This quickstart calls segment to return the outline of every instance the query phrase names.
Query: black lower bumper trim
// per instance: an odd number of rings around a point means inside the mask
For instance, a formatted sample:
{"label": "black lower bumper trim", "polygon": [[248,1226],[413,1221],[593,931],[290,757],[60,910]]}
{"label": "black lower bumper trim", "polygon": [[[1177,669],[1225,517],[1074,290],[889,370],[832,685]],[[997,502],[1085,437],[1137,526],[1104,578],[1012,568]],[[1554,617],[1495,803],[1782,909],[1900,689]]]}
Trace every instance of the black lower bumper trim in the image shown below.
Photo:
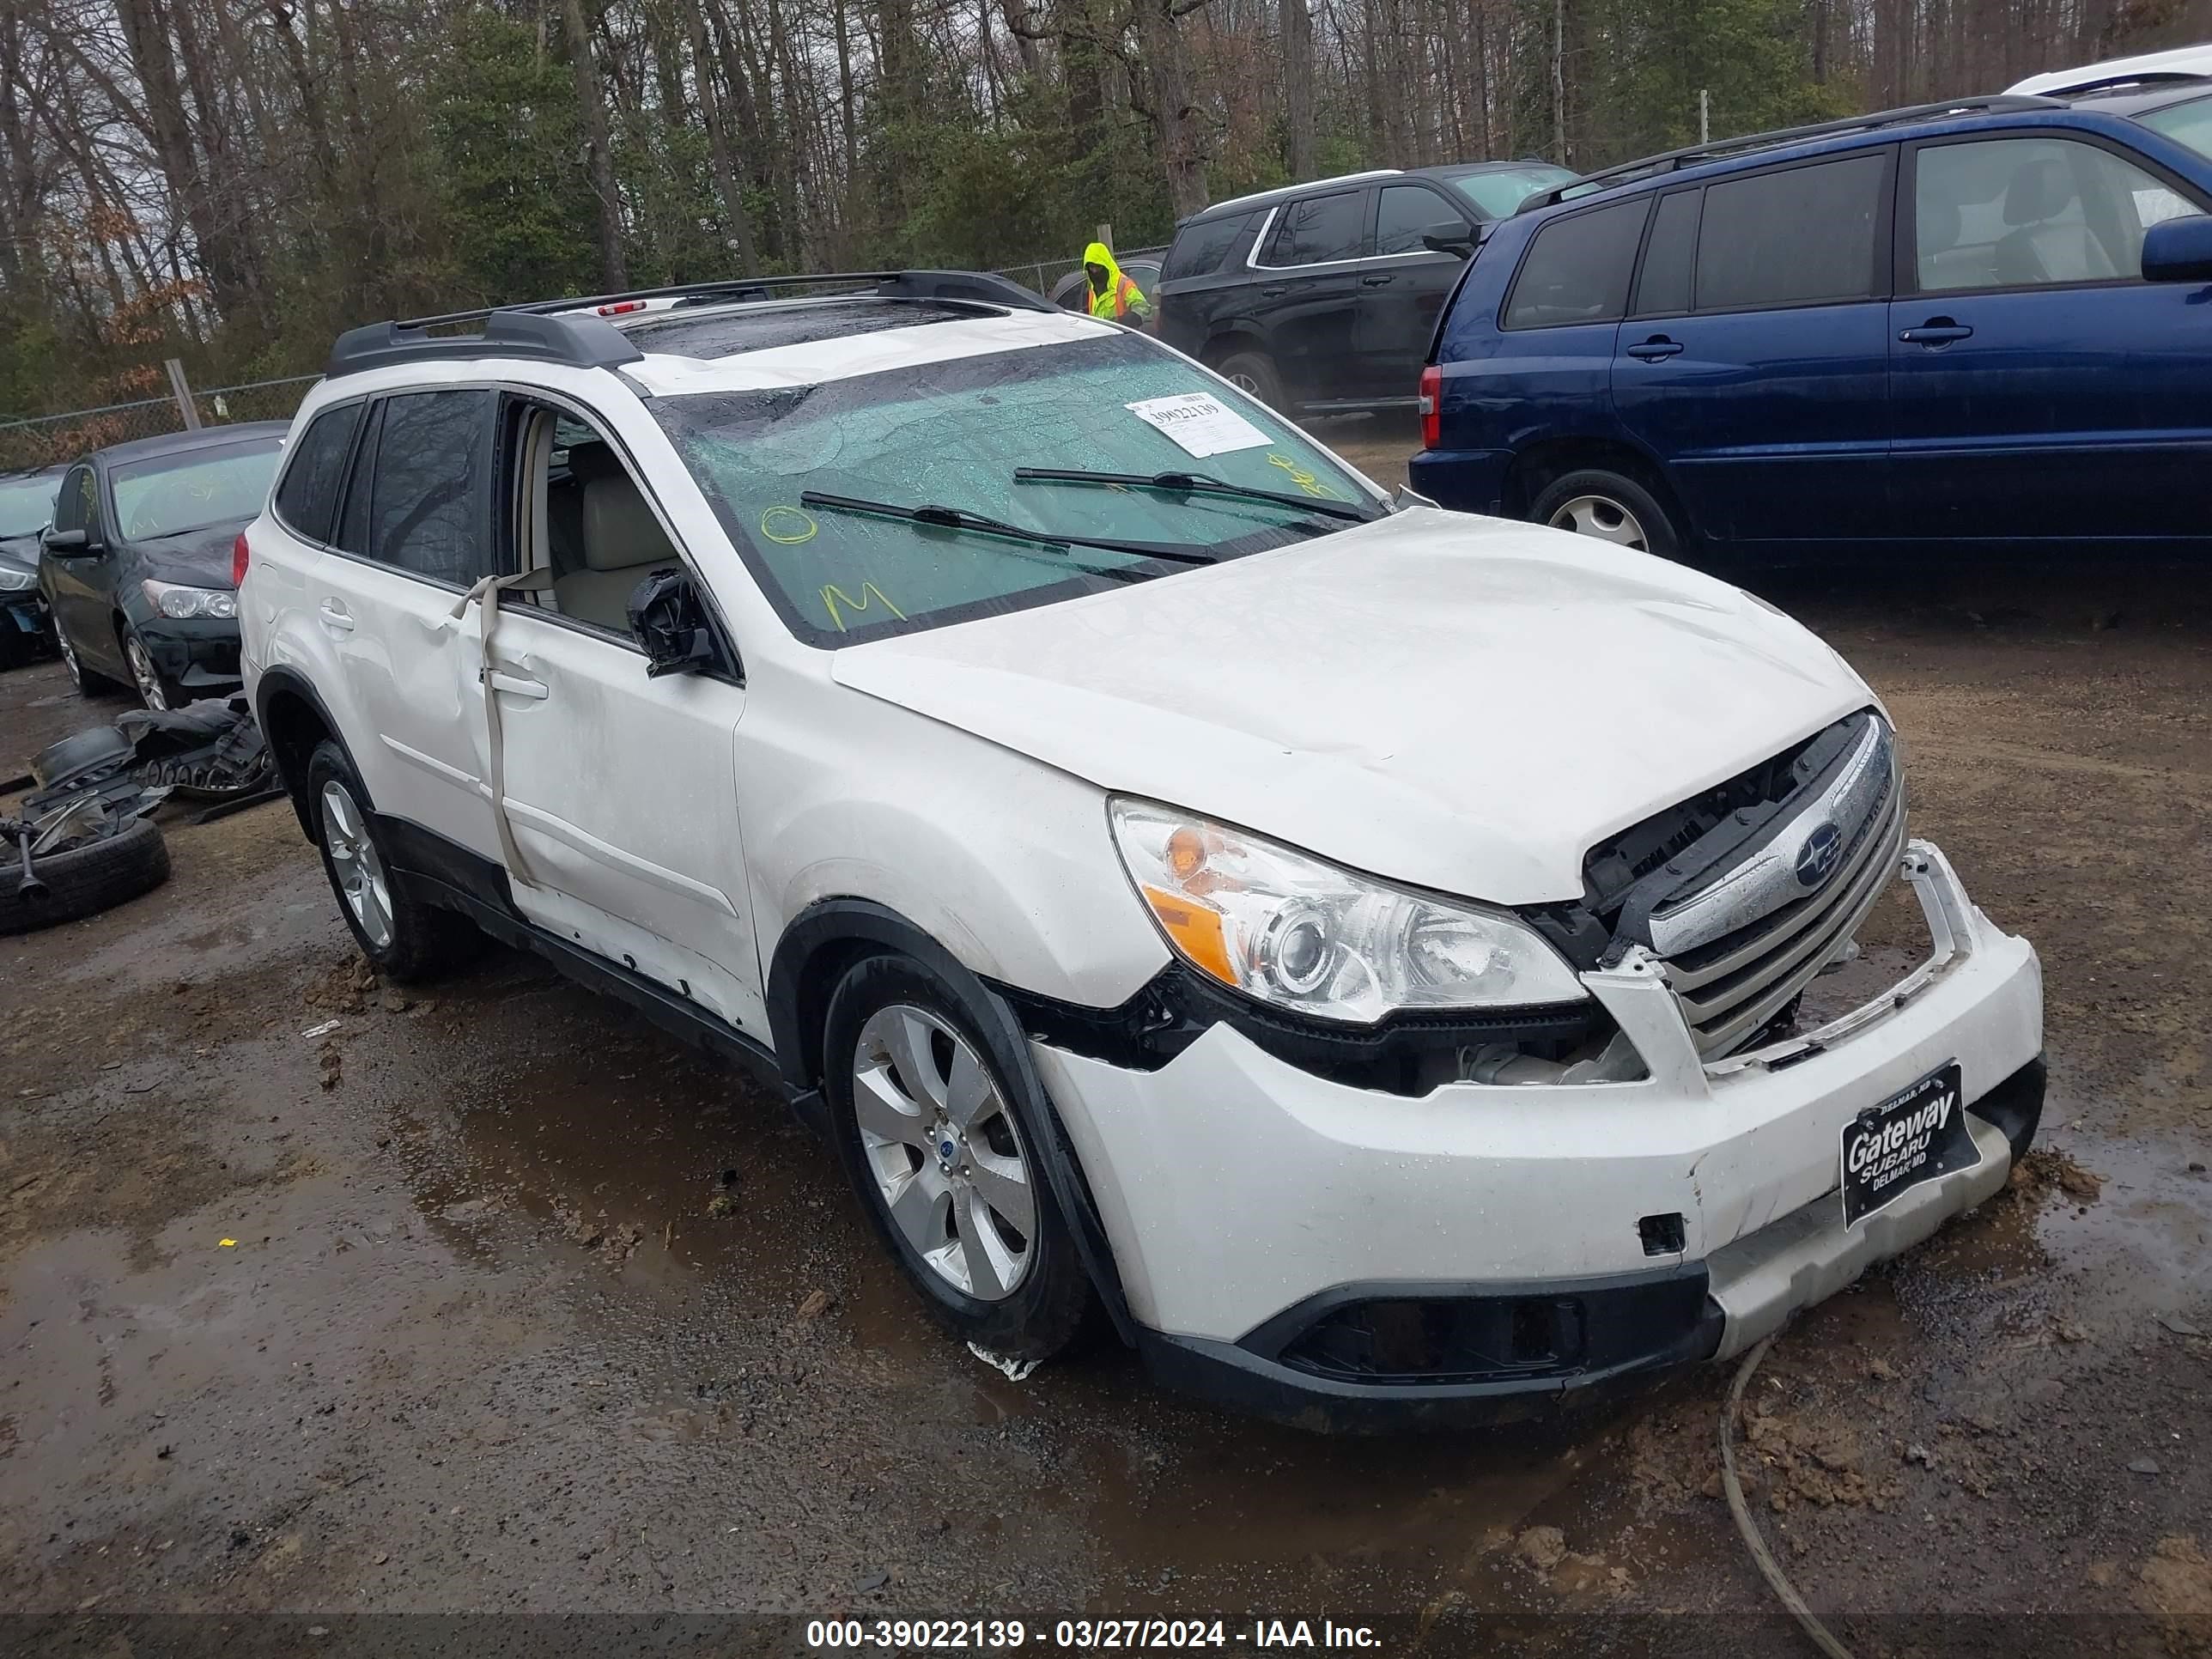
{"label": "black lower bumper trim", "polygon": [[[1656,1374],[1706,1360],[1718,1349],[1725,1319],[1708,1294],[1701,1263],[1657,1273],[1589,1280],[1474,1285],[1386,1284],[1337,1287],[1285,1310],[1237,1344],[1139,1329],[1138,1346],[1152,1374],[1163,1385],[1249,1414],[1317,1432],[1374,1434],[1527,1421],[1614,1400]],[[1516,1368],[1510,1356],[1492,1375],[1353,1376],[1316,1361],[1329,1346],[1314,1339],[1349,1312],[1376,1308],[1429,1310],[1431,1328],[1510,1330],[1527,1324],[1528,1309],[1561,1310],[1561,1321],[1587,1334],[1579,1350],[1548,1356],[1534,1353]]]}

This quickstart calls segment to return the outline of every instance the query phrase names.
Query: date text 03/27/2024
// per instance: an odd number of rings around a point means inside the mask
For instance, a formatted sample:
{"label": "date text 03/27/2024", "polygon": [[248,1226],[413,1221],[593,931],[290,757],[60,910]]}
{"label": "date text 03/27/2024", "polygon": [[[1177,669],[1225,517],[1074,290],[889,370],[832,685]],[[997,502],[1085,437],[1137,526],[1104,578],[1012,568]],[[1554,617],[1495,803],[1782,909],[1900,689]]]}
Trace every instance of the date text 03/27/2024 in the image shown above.
{"label": "date text 03/27/2024", "polygon": [[817,1651],[848,1650],[898,1651],[1010,1650],[1030,1644],[1064,1650],[1298,1649],[1376,1650],[1382,1643],[1370,1626],[1303,1620],[1256,1619],[1233,1625],[1224,1620],[1154,1619],[1063,1619],[1050,1626],[1017,1620],[958,1619],[830,1620],[808,1622],[806,1644]]}

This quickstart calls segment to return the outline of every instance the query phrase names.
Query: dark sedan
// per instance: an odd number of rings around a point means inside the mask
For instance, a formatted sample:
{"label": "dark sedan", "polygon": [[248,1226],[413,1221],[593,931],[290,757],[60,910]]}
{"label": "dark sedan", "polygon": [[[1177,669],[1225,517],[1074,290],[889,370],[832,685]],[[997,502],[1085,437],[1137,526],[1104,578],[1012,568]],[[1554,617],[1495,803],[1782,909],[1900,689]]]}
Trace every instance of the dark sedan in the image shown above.
{"label": "dark sedan", "polygon": [[44,605],[38,590],[37,571],[41,533],[49,522],[64,470],[57,467],[40,471],[0,472],[0,667],[12,665],[37,653],[48,640]]}
{"label": "dark sedan", "polygon": [[233,545],[241,529],[262,511],[276,468],[287,422],[270,422],[229,425],[112,446],[75,463],[64,478],[44,544],[39,574],[62,653],[80,690],[90,695],[111,683],[134,687],[149,707],[161,708],[234,690],[240,682]]}

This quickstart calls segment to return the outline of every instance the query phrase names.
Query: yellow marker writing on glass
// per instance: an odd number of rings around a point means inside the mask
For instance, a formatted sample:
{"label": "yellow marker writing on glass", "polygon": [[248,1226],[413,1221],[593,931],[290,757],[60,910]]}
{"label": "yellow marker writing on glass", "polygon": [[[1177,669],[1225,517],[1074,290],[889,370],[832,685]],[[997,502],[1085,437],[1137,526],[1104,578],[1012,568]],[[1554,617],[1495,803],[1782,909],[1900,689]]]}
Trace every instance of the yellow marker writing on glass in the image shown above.
{"label": "yellow marker writing on glass", "polygon": [[769,507],[763,511],[759,520],[759,531],[766,539],[781,544],[790,545],[802,544],[813,538],[819,527],[813,518],[799,508],[779,505]]}
{"label": "yellow marker writing on glass", "polygon": [[856,614],[866,611],[878,603],[900,621],[907,620],[905,613],[891,602],[874,583],[871,581],[863,583],[858,600],[835,584],[826,585],[821,590],[822,601],[833,625],[842,630],[848,627],[840,606]]}
{"label": "yellow marker writing on glass", "polygon": [[1272,453],[1267,458],[1269,465],[1285,471],[1295,483],[1309,495],[1334,499],[1334,492],[1322,483],[1315,474],[1285,456]]}

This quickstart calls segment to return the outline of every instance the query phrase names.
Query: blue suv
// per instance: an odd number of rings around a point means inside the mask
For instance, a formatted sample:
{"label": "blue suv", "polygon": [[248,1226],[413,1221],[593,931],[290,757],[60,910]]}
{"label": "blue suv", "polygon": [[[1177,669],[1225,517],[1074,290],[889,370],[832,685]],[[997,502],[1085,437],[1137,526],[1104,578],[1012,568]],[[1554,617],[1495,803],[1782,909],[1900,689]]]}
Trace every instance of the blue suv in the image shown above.
{"label": "blue suv", "polygon": [[1887,112],[1652,157],[1540,195],[1494,229],[1464,273],[1439,325],[1421,380],[1424,448],[1410,464],[1412,486],[1448,507],[1569,527],[1662,555],[1791,556],[1868,543],[2201,542],[2212,537],[2212,77],[2104,87],[2064,100],[2008,95]]}

